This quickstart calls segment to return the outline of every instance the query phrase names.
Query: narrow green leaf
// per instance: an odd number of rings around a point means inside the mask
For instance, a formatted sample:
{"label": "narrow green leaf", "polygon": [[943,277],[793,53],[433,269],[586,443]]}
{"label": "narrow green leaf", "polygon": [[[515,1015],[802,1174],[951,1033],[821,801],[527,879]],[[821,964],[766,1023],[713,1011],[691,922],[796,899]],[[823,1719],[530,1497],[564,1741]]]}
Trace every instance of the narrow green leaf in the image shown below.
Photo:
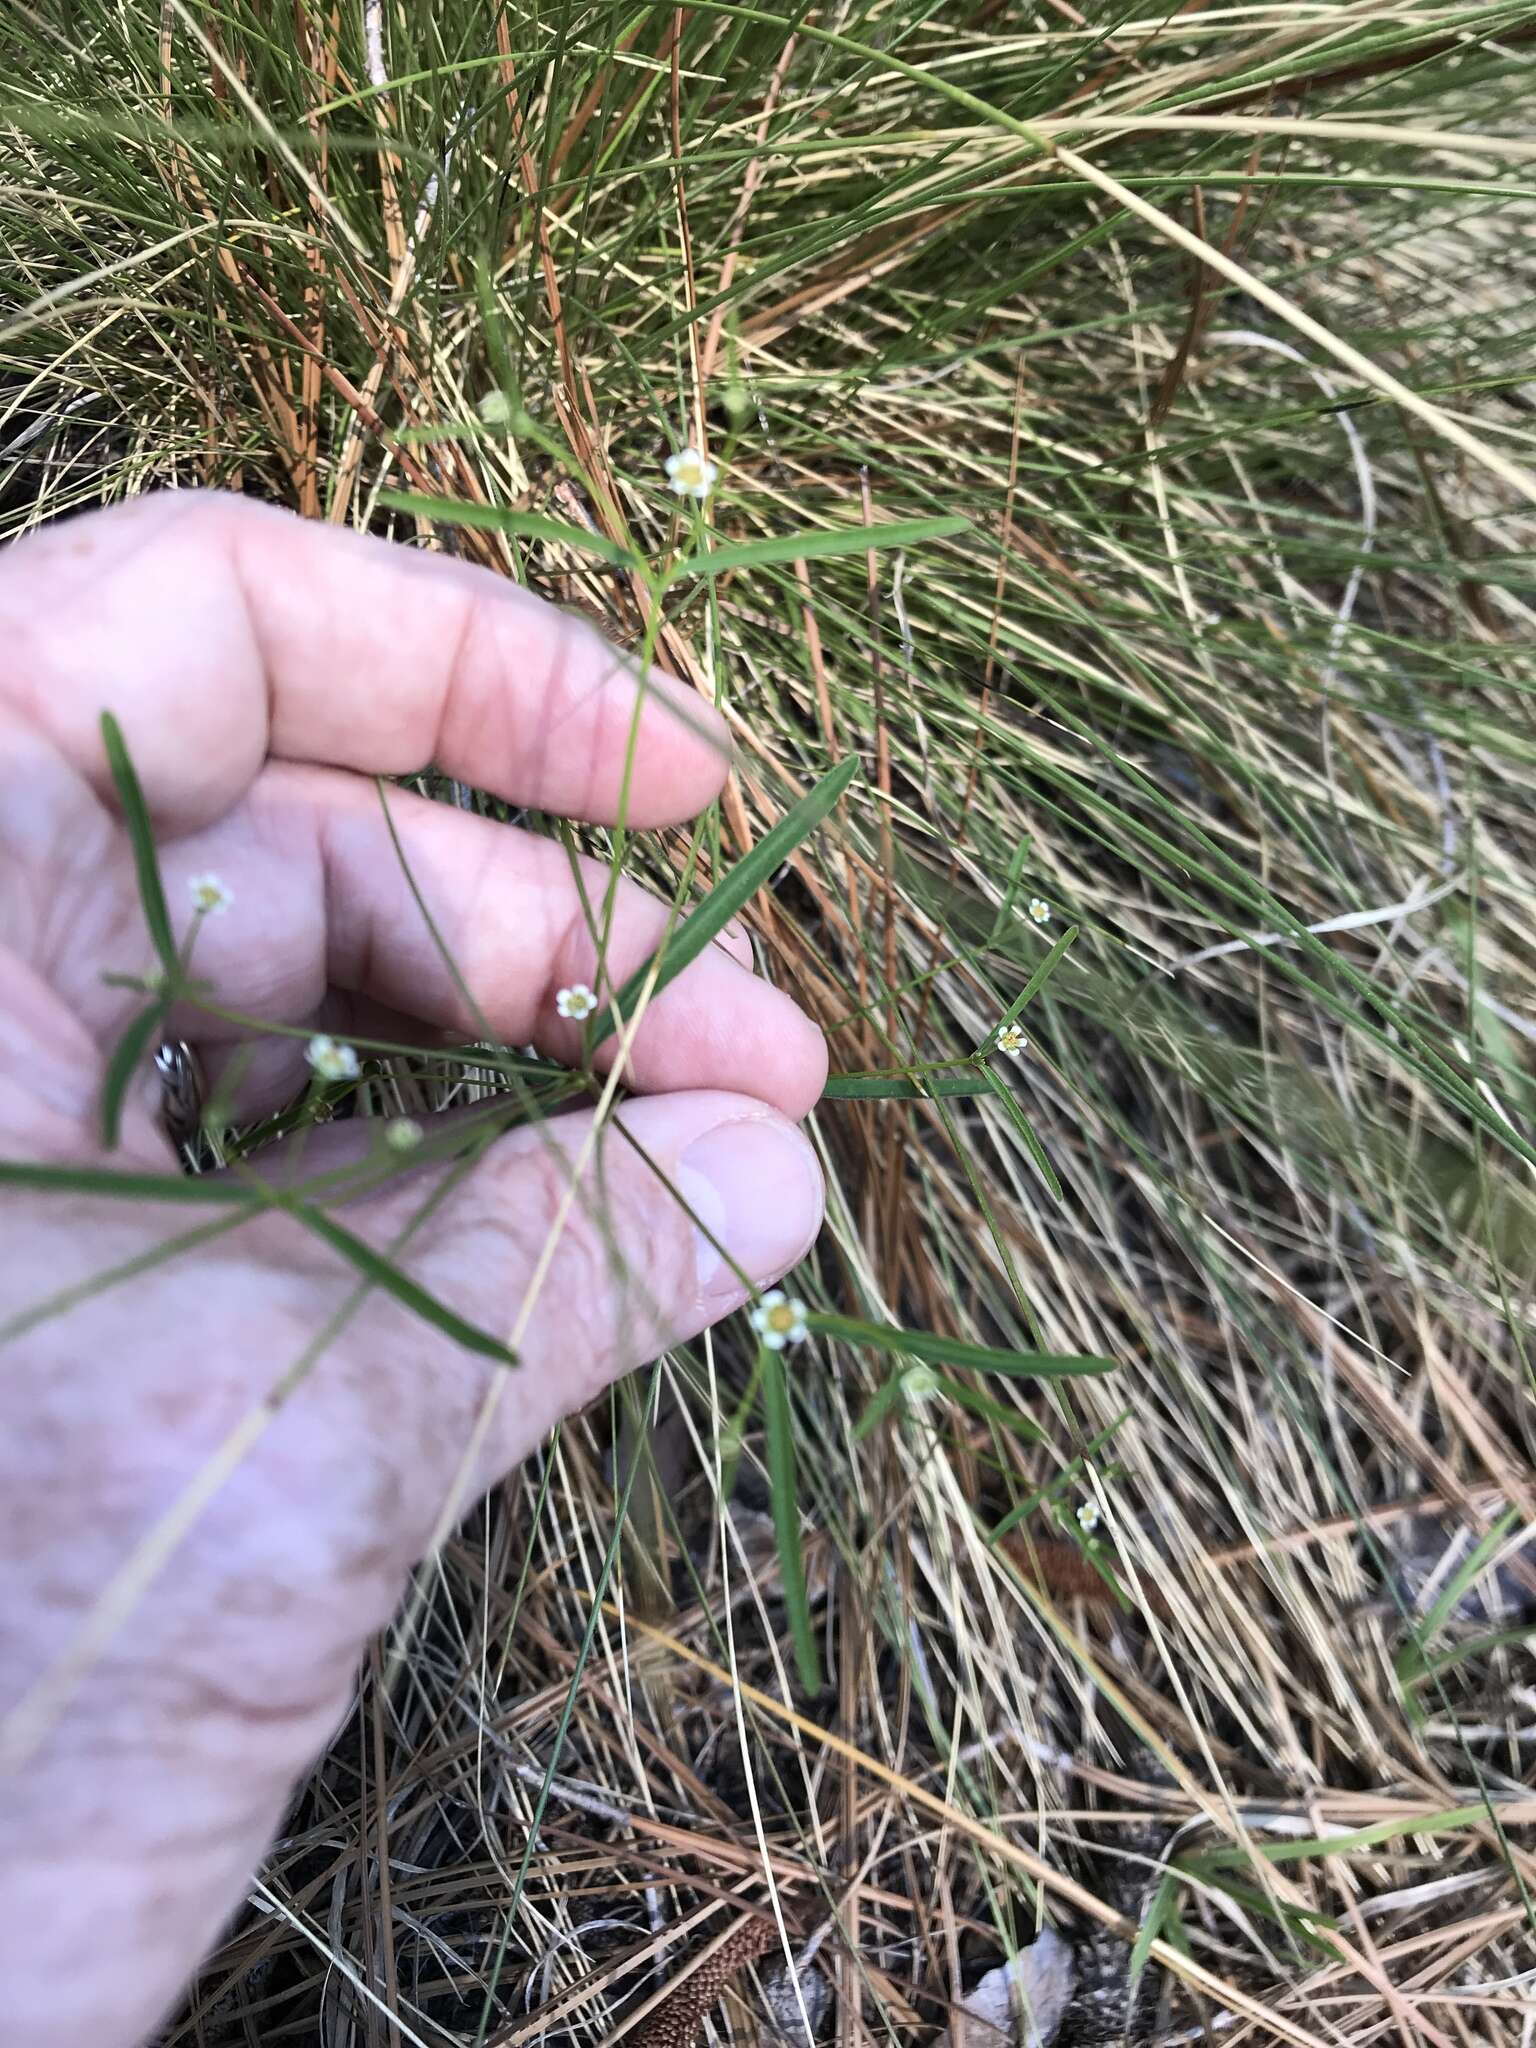
{"label": "narrow green leaf", "polygon": [[1179,1858],[1179,1866],[1189,1874],[1217,1887],[1228,1897],[1254,1915],[1285,1931],[1300,1944],[1319,1954],[1332,1957],[1337,1952],[1323,1937],[1324,1931],[1336,1927],[1336,1920],[1325,1912],[1294,1906],[1232,1876],[1212,1858],[1196,1855]]}
{"label": "narrow green leaf", "polygon": [[968,530],[971,522],[962,516],[954,515],[896,521],[848,528],[815,528],[753,542],[728,543],[708,553],[690,556],[675,564],[664,579],[667,584],[691,578],[713,578],[729,570],[864,553],[873,548],[905,547],[952,536]]}
{"label": "narrow green leaf", "polygon": [[1484,1572],[1519,1520],[1519,1510],[1510,1509],[1496,1519],[1452,1574],[1428,1612],[1414,1625],[1412,1638],[1395,1660],[1398,1680],[1405,1685],[1421,1683],[1431,1667],[1433,1643],[1479,1576]]}
{"label": "narrow green leaf", "polygon": [[1536,1641],[1536,1624],[1522,1623],[1484,1632],[1432,1656],[1424,1657],[1421,1666],[1404,1683],[1412,1688],[1444,1675],[1463,1662],[1486,1655],[1499,1648]]}
{"label": "narrow green leaf", "polygon": [[1170,1946],[1186,1957],[1193,1957],[1193,1946],[1185,1924],[1182,1908],[1182,1902],[1178,1902],[1165,1924],[1163,1939]]}
{"label": "narrow green leaf", "polygon": [[809,1327],[822,1336],[936,1363],[1015,1377],[1054,1378],[1102,1375],[1116,1370],[1114,1361],[1100,1356],[1026,1353],[976,1344],[930,1332],[910,1330],[816,1310],[806,1316]]}
{"label": "narrow green leaf", "polygon": [[441,442],[474,442],[505,435],[505,427],[489,424],[482,421],[465,419],[403,428],[394,431],[391,438],[395,445],[404,447],[427,446]]}
{"label": "narrow green leaf", "polygon": [[819,781],[707,894],[682,923],[674,927],[652,958],[627,979],[614,1001],[605,1005],[593,1021],[588,1042],[592,1050],[603,1043],[630,1012],[654,972],[653,994],[658,993],[703,951],[835,805],[859,772],[859,761],[851,754]]}
{"label": "narrow green leaf", "polygon": [[1103,1428],[1047,1485],[1036,1489],[1014,1506],[985,1536],[988,1545],[994,1545],[1018,1526],[1048,1500],[1059,1505],[1082,1471],[1086,1468],[1097,1451],[1112,1438],[1130,1417],[1132,1410],[1128,1407]]}
{"label": "narrow green leaf", "polygon": [[[233,1172],[196,1174],[123,1171],[105,1167],[66,1166],[0,1159],[0,1186],[22,1187],[36,1194],[86,1194],[131,1201],[162,1201],[189,1206],[273,1206],[277,1193],[249,1175],[243,1178]],[[469,1146],[506,1129],[517,1108],[505,1096],[493,1096],[442,1128],[430,1127],[422,1144],[404,1160],[394,1155],[355,1160],[317,1174],[286,1193],[308,1201],[351,1199],[429,1161],[449,1162],[461,1157]],[[280,1135],[285,1127],[278,1118],[259,1127],[265,1135]]]}
{"label": "narrow green leaf", "polygon": [[494,531],[521,538],[556,543],[620,566],[643,567],[638,555],[604,535],[541,515],[494,505],[483,505],[410,492],[384,491],[378,499],[383,506],[442,524]]}
{"label": "narrow green leaf", "polygon": [[1045,984],[1079,933],[1080,928],[1074,924],[1060,934],[1044,959],[1029,978],[1021,992],[1008,1007],[995,1030],[999,1031],[1011,1024]]}
{"label": "narrow green leaf", "polygon": [[904,1403],[904,1374],[897,1370],[872,1396],[854,1427],[853,1437],[856,1442],[865,1440],[889,1414]]}
{"label": "narrow green leaf", "polygon": [[1132,1948],[1129,1967],[1129,1986],[1132,1995],[1145,1969],[1152,1946],[1173,1914],[1177,1901],[1179,1878],[1171,1871],[1161,1879],[1147,1905]]}
{"label": "narrow green leaf", "polygon": [[1034,1443],[1044,1441],[1043,1433],[1017,1409],[1000,1402],[926,1366],[917,1366],[896,1373],[874,1395],[854,1429],[854,1441],[865,1439],[892,1409],[920,1401],[914,1381],[921,1377],[924,1394],[951,1402]]}
{"label": "narrow green leaf", "polygon": [[1026,837],[1020,840],[1010,861],[1005,890],[987,941],[988,946],[995,945],[1011,920],[1016,899],[1022,883],[1023,870],[1031,850],[1031,841]]}
{"label": "narrow green leaf", "polygon": [[483,246],[476,253],[474,261],[474,288],[479,317],[478,332],[500,391],[512,410],[521,409],[515,365],[507,336],[502,302],[498,294],[493,267]]}
{"label": "narrow green leaf", "polygon": [[821,1099],[921,1099],[933,1097],[974,1097],[992,1092],[992,1082],[985,1076],[970,1068],[956,1073],[911,1076],[895,1070],[830,1076]]}
{"label": "narrow green leaf", "polygon": [[1248,1867],[1254,1854],[1273,1864],[1285,1864],[1317,1857],[1343,1856],[1372,1850],[1388,1842],[1408,1836],[1433,1836],[1465,1829],[1498,1818],[1498,1801],[1469,1804],[1426,1815],[1407,1816],[1324,1837],[1296,1839],[1275,1843],[1250,1842],[1247,1846],[1215,1849],[1206,1853],[1198,1860],[1213,1872]]}
{"label": "narrow green leaf", "polygon": [[374,1284],[389,1293],[407,1309],[445,1334],[465,1349],[509,1367],[518,1364],[517,1355],[500,1340],[464,1318],[323,1211],[273,1190],[273,1205],[286,1210]]}
{"label": "narrow green leaf", "polygon": [[108,711],[102,711],[100,725],[104,747],[133,851],[139,896],[151,938],[167,977],[179,978],[180,965],[163,888],[148,808],[117,719]]}
{"label": "narrow green leaf", "polygon": [[737,1468],[744,1444],[749,1419],[756,1409],[764,1359],[771,1355],[765,1347],[759,1346],[756,1360],[735,1410],[718,1432],[721,1478],[718,1498],[729,1499],[733,1496]]}
{"label": "narrow green leaf", "polygon": [[177,1173],[123,1172],[105,1168],[66,1167],[27,1162],[0,1160],[0,1186],[22,1187],[36,1193],[77,1193],[138,1201],[161,1200],[190,1205],[237,1205],[251,1201],[250,1193],[234,1182],[215,1175],[186,1175]]}
{"label": "narrow green leaf", "polygon": [[941,1392],[961,1407],[1030,1442],[1039,1443],[1045,1441],[1045,1434],[1020,1411],[959,1382],[943,1377],[941,1381]]}
{"label": "narrow green leaf", "polygon": [[796,1487],[794,1433],[781,1352],[762,1347],[761,1363],[767,1462],[770,1484],[772,1513],[777,1537],[783,1591],[801,1684],[808,1693],[819,1692],[823,1680],[812,1624],[801,1543],[799,1510]]}
{"label": "narrow green leaf", "polygon": [[987,1076],[992,1095],[1002,1106],[1024,1143],[1049,1190],[1058,1202],[1064,1201],[1064,1190],[1044,1149],[1012,1091],[1001,1076],[988,1070]]}
{"label": "narrow green leaf", "polygon": [[142,1009],[128,1024],[115,1046],[104,1075],[100,1106],[101,1133],[105,1149],[115,1150],[119,1140],[123,1102],[133,1077],[163,1023],[169,1006],[162,998]]}
{"label": "narrow green leaf", "polygon": [[205,1205],[281,1208],[328,1244],[354,1268],[463,1347],[505,1365],[516,1365],[517,1357],[503,1342],[466,1320],[318,1208],[282,1190],[237,1176],[122,1173],[101,1169],[55,1168],[29,1163],[0,1161],[0,1185],[24,1186],[37,1191],[65,1191]]}

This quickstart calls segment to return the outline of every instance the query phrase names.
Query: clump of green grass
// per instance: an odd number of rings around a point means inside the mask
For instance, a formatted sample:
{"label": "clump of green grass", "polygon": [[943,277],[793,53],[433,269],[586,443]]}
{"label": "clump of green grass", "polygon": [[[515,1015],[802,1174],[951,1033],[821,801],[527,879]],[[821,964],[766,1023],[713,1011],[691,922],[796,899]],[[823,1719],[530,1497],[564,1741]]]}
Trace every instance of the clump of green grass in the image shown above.
{"label": "clump of green grass", "polygon": [[[832,1195],[827,1237],[795,1281],[816,1333],[780,1373],[744,1326],[661,1362],[631,1397],[571,1428],[424,1573],[403,1656],[382,1649],[359,1706],[171,2040],[608,2040],[735,1906],[769,1906],[832,1981],[839,2041],[933,2031],[953,1983],[1057,1918],[1106,1985],[1068,2021],[1080,2038],[1181,2039],[1201,2023],[1260,2040],[1507,2040],[1529,1956],[1531,1485],[1532,1073],[1530,121],[1531,5],[945,9],[857,0],[826,17],[753,6],[220,10],[170,0],[160,17],[90,5],[13,13],[4,30],[0,497],[8,530],[149,485],[219,483],[486,562],[644,646],[723,705],[742,746],[734,792],[698,835],[599,845],[683,901],[722,885],[801,796],[844,762],[862,772],[814,834],[788,846],[743,910],[764,964],[822,1018],[839,1080],[815,1119]],[[375,1108],[510,1090],[503,1053],[372,1077]],[[961,1346],[1114,1359],[1116,1372],[1037,1385],[956,1366]],[[695,532],[664,487],[663,458],[706,445],[722,475]],[[1033,980],[1018,1063],[974,1060]],[[933,1332],[947,1362],[870,1346],[869,1326]]]}

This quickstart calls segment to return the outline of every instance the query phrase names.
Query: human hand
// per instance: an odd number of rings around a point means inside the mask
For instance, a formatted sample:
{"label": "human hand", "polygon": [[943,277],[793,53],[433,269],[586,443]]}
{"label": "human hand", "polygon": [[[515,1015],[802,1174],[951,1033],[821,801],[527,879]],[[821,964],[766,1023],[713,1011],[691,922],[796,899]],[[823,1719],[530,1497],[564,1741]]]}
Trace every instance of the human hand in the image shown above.
{"label": "human hand", "polygon": [[[339,1219],[472,1323],[520,1338],[513,1372],[471,1356],[377,1289],[356,1303],[357,1275],[291,1216],[269,1208],[189,1253],[133,1272],[12,1334],[0,1365],[0,1994],[14,2038],[36,2048],[136,2042],[168,2004],[243,1892],[294,1784],[343,1713],[363,1640],[387,1620],[457,1484],[478,1493],[617,1376],[732,1310],[802,1256],[821,1220],[820,1173],[794,1123],[818,1097],[826,1069],[821,1035],[790,999],[752,976],[746,947],[712,946],[652,1003],[630,1044],[625,1138],[577,1113],[506,1133],[459,1179],[430,1162],[347,1205]],[[98,1132],[105,1059],[143,996],[102,975],[147,976],[155,964],[98,727],[103,708],[119,718],[154,820],[173,921],[191,923],[190,879],[216,873],[233,905],[198,928],[193,970],[230,1010],[336,1035],[473,1036],[477,1026],[410,893],[371,776],[437,766],[513,802],[600,822],[616,816],[637,688],[621,661],[588,629],[485,571],[301,522],[237,499],[183,492],[53,527],[0,555],[0,1159],[172,1171],[149,1077],[129,1092],[118,1153],[107,1159]],[[410,869],[480,1012],[503,1039],[574,1061],[581,1029],[555,1013],[559,987],[598,980],[596,952],[560,845],[397,790],[389,806]],[[0,1323],[135,1261],[213,1212],[0,1186]],[[627,820],[643,827],[687,819],[717,794],[727,770],[723,724],[691,692],[660,679],[640,711]],[[261,1114],[302,1087],[304,1036],[267,1038],[230,1068],[235,1027],[193,1012],[170,1023]],[[624,884],[605,966],[615,987],[662,939],[667,909]],[[367,1130],[351,1121],[306,1134],[304,1175],[367,1150]],[[282,1401],[273,1390],[306,1355],[310,1366]]]}

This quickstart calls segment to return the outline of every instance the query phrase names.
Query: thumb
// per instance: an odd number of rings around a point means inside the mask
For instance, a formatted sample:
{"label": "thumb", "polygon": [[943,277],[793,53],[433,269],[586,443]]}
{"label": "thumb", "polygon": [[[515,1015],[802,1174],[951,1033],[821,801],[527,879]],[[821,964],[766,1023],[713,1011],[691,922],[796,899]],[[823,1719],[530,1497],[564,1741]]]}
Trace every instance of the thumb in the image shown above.
{"label": "thumb", "polygon": [[[588,1111],[521,1128],[501,1139],[437,1212],[412,1271],[426,1285],[481,1326],[509,1338],[520,1362],[507,1380],[474,1484],[487,1486],[535,1445],[555,1422],[585,1405],[614,1379],[710,1326],[784,1273],[805,1254],[821,1225],[824,1186],[816,1155],[804,1135],[781,1115],[754,1098],[718,1092],[691,1092],[631,1099],[599,1129]],[[420,1206],[420,1196],[402,1185],[384,1199],[404,1215]]]}
{"label": "thumb", "polygon": [[[805,1253],[821,1221],[822,1179],[809,1142],[779,1114],[747,1096],[695,1092],[632,1100],[600,1128],[584,1113],[506,1134],[458,1184],[422,1169],[344,1214],[480,1327],[514,1335],[521,1363],[505,1372],[442,1342],[376,1291],[281,1403],[268,1406],[275,1372],[356,1289],[289,1216],[254,1221],[187,1279],[148,1259],[108,1297],[90,1294],[69,1319],[36,1332],[15,1397],[17,1427],[0,1436],[0,1498],[28,1541],[0,1555],[0,1588],[20,1651],[0,1680],[20,1692],[67,1654],[121,1567],[175,1502],[189,1498],[249,1416],[270,1422],[197,1507],[168,1571],[154,1571],[78,1673],[27,1772],[0,1782],[0,1975],[31,2048],[121,2047],[149,2028],[239,1897],[301,1771],[337,1723],[362,1639],[387,1618],[456,1481],[482,1489],[618,1375],[726,1315]],[[491,1418],[467,1476],[463,1453]]]}

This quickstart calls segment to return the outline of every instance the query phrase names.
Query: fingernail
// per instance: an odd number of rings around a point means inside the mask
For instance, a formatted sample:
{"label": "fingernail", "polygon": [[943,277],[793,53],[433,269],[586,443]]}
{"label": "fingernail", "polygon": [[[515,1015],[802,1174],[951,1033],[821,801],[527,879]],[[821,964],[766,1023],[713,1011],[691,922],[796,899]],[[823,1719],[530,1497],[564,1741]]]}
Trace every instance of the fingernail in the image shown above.
{"label": "fingernail", "polygon": [[725,1122],[702,1134],[683,1152],[676,1171],[679,1191],[702,1227],[695,1232],[700,1295],[713,1301],[740,1300],[745,1291],[736,1268],[758,1287],[777,1279],[806,1252],[820,1226],[823,1202],[821,1173],[812,1148],[799,1131],[783,1120],[766,1116]]}

